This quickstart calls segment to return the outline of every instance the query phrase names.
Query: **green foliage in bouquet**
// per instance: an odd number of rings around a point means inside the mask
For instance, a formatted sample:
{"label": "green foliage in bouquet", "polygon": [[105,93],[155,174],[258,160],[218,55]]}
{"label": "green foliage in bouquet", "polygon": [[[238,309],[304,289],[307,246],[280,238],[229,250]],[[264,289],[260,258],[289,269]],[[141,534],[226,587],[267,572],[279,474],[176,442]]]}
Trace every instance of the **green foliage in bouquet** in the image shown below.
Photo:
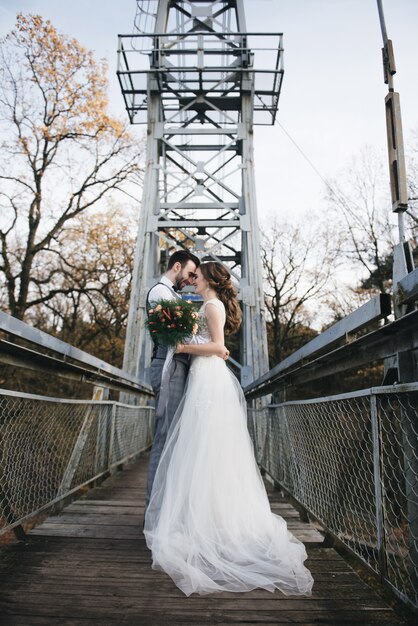
{"label": "green foliage in bouquet", "polygon": [[199,332],[199,327],[198,314],[195,309],[195,307],[191,302],[178,299],[174,300],[162,299],[156,303],[148,312],[148,318],[146,321],[146,325],[154,341],[158,343],[169,347],[178,345],[186,339]]}

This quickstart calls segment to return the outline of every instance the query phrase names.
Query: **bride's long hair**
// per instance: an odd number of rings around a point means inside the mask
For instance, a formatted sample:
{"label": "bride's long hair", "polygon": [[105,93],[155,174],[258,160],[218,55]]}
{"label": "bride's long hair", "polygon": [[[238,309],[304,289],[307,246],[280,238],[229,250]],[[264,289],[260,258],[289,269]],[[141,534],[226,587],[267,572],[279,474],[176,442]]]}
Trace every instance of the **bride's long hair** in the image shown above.
{"label": "bride's long hair", "polygon": [[205,279],[208,283],[209,288],[215,290],[219,298],[224,304],[226,312],[226,321],[224,330],[226,335],[233,334],[239,330],[241,323],[242,313],[237,298],[237,292],[232,283],[230,274],[227,268],[220,263],[212,261],[201,263],[199,267]]}

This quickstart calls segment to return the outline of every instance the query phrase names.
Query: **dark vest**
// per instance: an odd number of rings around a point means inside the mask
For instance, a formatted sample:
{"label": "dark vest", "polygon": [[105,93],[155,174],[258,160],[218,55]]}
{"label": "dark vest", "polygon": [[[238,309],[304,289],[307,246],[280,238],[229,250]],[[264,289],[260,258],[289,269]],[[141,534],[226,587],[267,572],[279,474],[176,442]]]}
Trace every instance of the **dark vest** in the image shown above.
{"label": "dark vest", "polygon": [[[154,344],[153,349],[152,355],[152,359],[161,359],[165,360],[167,353],[168,349],[167,347],[157,343],[151,335],[151,338]],[[189,364],[189,355],[185,354],[174,354],[174,359],[182,361]],[[149,300],[149,295],[151,291],[155,285],[147,292],[146,301],[146,306],[147,314],[151,306]],[[161,284],[166,287],[171,294],[171,289],[166,285],[160,281],[155,284]]]}

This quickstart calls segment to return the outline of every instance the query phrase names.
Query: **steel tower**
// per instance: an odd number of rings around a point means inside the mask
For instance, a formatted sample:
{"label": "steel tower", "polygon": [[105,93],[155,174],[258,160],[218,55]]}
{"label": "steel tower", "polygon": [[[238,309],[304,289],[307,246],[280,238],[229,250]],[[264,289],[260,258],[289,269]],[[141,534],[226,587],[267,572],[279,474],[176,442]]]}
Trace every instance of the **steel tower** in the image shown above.
{"label": "steel tower", "polygon": [[247,33],[243,0],[139,0],[135,35],[119,35],[118,76],[131,123],[147,123],[147,138],[145,175],[125,350],[124,369],[143,378],[150,360],[151,345],[144,327],[146,292],[164,269],[164,259],[175,249],[188,248],[204,260],[217,260],[225,263],[238,283],[243,312],[240,362],[235,362],[243,387],[268,370],[268,360],[254,175],[253,144],[253,124],[274,124],[283,75],[282,33]]}

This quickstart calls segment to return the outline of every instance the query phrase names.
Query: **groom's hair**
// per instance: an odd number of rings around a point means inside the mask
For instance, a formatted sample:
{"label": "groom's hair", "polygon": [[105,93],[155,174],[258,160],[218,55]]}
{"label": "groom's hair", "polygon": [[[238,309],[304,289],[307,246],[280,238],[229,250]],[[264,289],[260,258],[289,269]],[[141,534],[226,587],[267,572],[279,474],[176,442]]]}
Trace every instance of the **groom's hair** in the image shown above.
{"label": "groom's hair", "polygon": [[184,268],[188,261],[193,261],[197,268],[200,264],[199,258],[187,250],[178,250],[171,255],[169,259],[167,269],[169,270],[173,267],[175,263],[180,262],[182,268]]}

